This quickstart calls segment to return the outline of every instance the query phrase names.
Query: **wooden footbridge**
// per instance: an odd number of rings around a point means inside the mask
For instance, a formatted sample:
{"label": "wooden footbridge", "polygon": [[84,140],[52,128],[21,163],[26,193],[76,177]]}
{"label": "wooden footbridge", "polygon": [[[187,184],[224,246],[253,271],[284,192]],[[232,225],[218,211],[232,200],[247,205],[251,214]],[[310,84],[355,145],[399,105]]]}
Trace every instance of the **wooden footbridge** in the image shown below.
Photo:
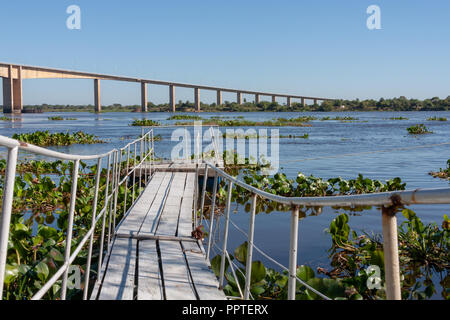
{"label": "wooden footbridge", "polygon": [[[201,299],[229,299],[221,289],[229,277],[233,277],[239,292],[237,299],[255,299],[251,292],[252,263],[247,263],[243,272],[229,256],[227,244],[230,224],[246,235],[248,244],[246,261],[253,261],[253,250],[257,251],[289,274],[288,287],[288,299],[296,299],[297,282],[323,299],[329,298],[297,277],[297,266],[299,206],[321,207],[326,206],[348,206],[369,205],[381,207],[382,216],[386,293],[388,299],[401,299],[400,276],[397,237],[397,224],[393,207],[414,204],[437,204],[450,203],[450,188],[427,189],[346,196],[310,197],[282,197],[259,190],[227,174],[220,168],[221,162],[216,160],[174,161],[156,164],[154,160],[153,129],[119,150],[115,149],[105,154],[89,156],[65,154],[33,146],[0,135],[0,146],[7,148],[8,152],[3,189],[2,213],[0,228],[0,294],[3,290],[8,252],[8,243],[17,163],[19,150],[66,161],[73,162],[72,181],[65,244],[64,263],[31,298],[42,299],[47,292],[57,286],[62,300],[67,298],[69,269],[84,247],[88,250],[82,290],[84,299],[130,300]],[[256,209],[258,198],[292,206],[290,229],[289,262],[288,268],[272,258],[254,243]],[[76,245],[71,247],[73,233],[80,160],[97,162],[91,227]],[[237,186],[251,195],[248,232],[243,231],[230,218],[232,189]],[[211,236],[204,239],[197,227],[205,222],[209,236],[213,234],[219,216],[223,217],[223,236],[220,249]],[[216,199],[219,177],[225,182],[227,194],[225,208],[220,215],[216,215]],[[214,178],[212,189],[209,219],[204,218],[207,183],[210,172]],[[216,249],[221,258],[218,278],[212,271],[210,264],[211,252]],[[102,169],[107,168],[104,200],[99,201],[99,185]],[[122,209],[123,216],[117,224],[119,190],[125,190]],[[94,261],[98,266],[94,275],[93,269]],[[99,255],[94,258],[94,245]]]}
{"label": "wooden footbridge", "polygon": [[166,172],[160,171],[154,173],[149,183],[126,217],[117,228],[116,235],[108,260],[103,269],[104,276],[97,284],[90,299],[112,299],[129,300],[136,299],[140,300],[183,299],[193,300],[198,299],[225,299],[225,295],[219,289],[218,281],[210,269],[209,264],[205,259],[205,252],[201,243],[191,235],[194,228],[193,209],[196,177],[194,172]]}

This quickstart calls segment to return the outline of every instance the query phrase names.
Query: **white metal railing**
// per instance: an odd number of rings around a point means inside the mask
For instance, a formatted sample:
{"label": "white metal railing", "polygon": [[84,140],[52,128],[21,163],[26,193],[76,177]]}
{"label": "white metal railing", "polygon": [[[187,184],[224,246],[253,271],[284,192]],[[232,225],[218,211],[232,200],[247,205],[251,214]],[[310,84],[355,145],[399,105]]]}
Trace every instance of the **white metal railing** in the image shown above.
{"label": "white metal railing", "polygon": [[[222,177],[228,185],[227,195],[224,212],[225,217],[222,244],[222,248],[218,248],[221,253],[221,262],[219,280],[219,284],[222,289],[224,284],[225,261],[228,260],[233,275],[236,281],[242,299],[250,299],[250,279],[252,264],[251,264],[254,248],[277,265],[289,272],[288,287],[288,299],[293,300],[295,299],[297,281],[324,299],[330,299],[308,285],[296,276],[297,263],[299,206],[321,207],[326,206],[355,206],[364,205],[381,206],[382,210],[383,245],[385,261],[385,279],[387,300],[401,300],[399,259],[398,252],[397,221],[394,213],[391,209],[401,205],[422,204],[450,204],[450,188],[424,189],[344,196],[304,197],[290,197],[278,196],[258,189],[239,180],[220,169],[215,164],[204,162],[205,171],[200,206],[200,220],[195,226],[202,224],[205,203],[207,172],[211,169],[214,173],[214,183],[212,191],[210,214],[208,225],[209,229],[207,249],[207,259],[209,259],[213,244],[213,230],[217,192],[218,177]],[[291,206],[289,262],[289,268],[285,267],[273,259],[254,244],[255,217],[258,198],[264,199]],[[232,189],[235,185],[241,187],[251,193],[251,204],[249,230],[246,234],[231,221],[233,225],[247,236],[248,242],[245,276],[245,285],[243,293],[239,285],[239,281],[233,268],[233,263],[227,251],[227,245],[229,230]]]}
{"label": "white metal railing", "polygon": [[[44,156],[73,162],[72,180],[67,230],[65,244],[64,264],[56,272],[42,287],[39,291],[32,296],[32,300],[41,299],[56,282],[62,277],[61,294],[62,301],[66,298],[69,267],[81,251],[85,244],[89,241],[89,246],[87,258],[87,263],[83,293],[83,299],[87,299],[88,294],[95,229],[101,219],[101,229],[97,278],[97,283],[101,277],[105,239],[108,253],[111,247],[111,241],[116,231],[117,204],[119,189],[124,184],[124,203],[123,214],[127,215],[127,194],[130,187],[132,194],[132,205],[135,201],[136,171],[139,170],[138,186],[147,185],[152,172],[152,160],[154,151],[153,130],[149,130],[139,138],[118,149],[114,149],[104,154],[90,155],[70,155],[46,149],[25,143],[0,135],[0,145],[8,149],[6,170],[5,174],[0,231],[0,299],[2,299],[7,256],[9,231],[13,201],[15,176],[19,150]],[[74,225],[75,206],[80,160],[97,160],[94,197],[93,201],[91,226],[75,249],[71,251],[71,245]],[[105,189],[104,204],[101,210],[97,215],[97,210],[99,195],[99,186],[102,168],[102,161],[107,157],[107,172]],[[126,163],[125,168],[121,168],[124,156],[126,156]],[[106,220],[108,216],[108,233],[106,238]],[[128,187],[128,181],[132,177],[132,186]],[[137,159],[138,150],[140,154],[139,163]],[[144,181],[142,181],[142,170],[144,170]],[[148,161],[151,165],[145,165],[144,161]]]}

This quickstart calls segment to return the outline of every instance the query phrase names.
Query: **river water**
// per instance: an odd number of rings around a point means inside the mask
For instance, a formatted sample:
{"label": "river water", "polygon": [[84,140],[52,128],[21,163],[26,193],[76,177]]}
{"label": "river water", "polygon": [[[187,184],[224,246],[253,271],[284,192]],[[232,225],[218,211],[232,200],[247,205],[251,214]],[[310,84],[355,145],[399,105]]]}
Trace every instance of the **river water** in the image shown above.
{"label": "river water", "polygon": [[[278,127],[280,135],[298,135],[309,134],[309,139],[280,139],[279,152],[280,171],[285,173],[289,178],[295,178],[298,172],[323,178],[342,177],[347,179],[354,178],[360,173],[369,178],[384,180],[399,176],[407,185],[407,189],[449,187],[449,182],[431,177],[428,173],[445,167],[450,155],[450,144],[436,146],[432,145],[450,142],[450,121],[427,121],[426,119],[433,116],[450,118],[450,112],[344,112],[334,113],[294,112],[290,113],[262,112],[248,113],[201,113],[202,117],[220,116],[229,118],[242,117],[246,120],[258,121],[269,120],[280,117],[287,118],[302,116],[328,117],[347,116],[358,118],[355,122],[325,121],[310,121],[311,127]],[[173,125],[174,121],[167,121],[169,113],[150,113],[142,115],[138,113],[46,113],[44,114],[22,114],[16,122],[0,121],[0,135],[10,136],[14,133],[32,132],[38,130],[47,130],[54,132],[83,130],[110,142],[106,144],[88,145],[77,145],[66,147],[53,147],[52,149],[64,152],[83,154],[97,154],[124,145],[141,134],[141,128],[128,126],[135,119],[146,118]],[[330,208],[325,208],[320,216],[311,216],[301,220],[299,227],[299,249],[298,260],[299,264],[307,264],[314,268],[319,267],[329,268],[328,250],[331,243],[331,237],[324,231],[338,212]],[[290,218],[289,212],[273,212],[269,214],[261,213],[256,216],[255,231],[255,244],[284,265],[288,265]],[[350,217],[350,226],[359,231],[381,233],[381,213],[375,208]],[[423,221],[441,223],[445,214],[450,215],[450,207],[446,205],[435,205],[419,206],[411,206]],[[156,155],[160,157],[169,157],[173,146],[178,143],[170,141],[172,129],[159,129],[154,133],[162,135],[163,140],[155,143]],[[416,136],[409,135],[405,128],[422,122],[434,133]],[[231,219],[244,230],[248,229],[248,214],[240,207]],[[230,232],[229,250],[232,250],[247,239],[232,226]],[[49,121],[48,116],[58,116],[76,118],[78,120]],[[275,266],[255,252],[255,258],[263,260],[267,266]],[[390,117],[407,117],[409,120],[389,120]],[[404,220],[402,216],[398,215],[400,224]],[[391,150],[388,152],[373,152],[381,150]]]}

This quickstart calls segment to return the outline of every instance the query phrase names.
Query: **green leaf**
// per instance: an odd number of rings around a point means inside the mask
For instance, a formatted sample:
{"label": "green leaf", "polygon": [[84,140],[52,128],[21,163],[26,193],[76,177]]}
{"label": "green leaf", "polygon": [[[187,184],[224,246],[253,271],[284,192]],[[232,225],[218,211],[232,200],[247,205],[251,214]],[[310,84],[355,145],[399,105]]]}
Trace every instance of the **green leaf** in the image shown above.
{"label": "green leaf", "polygon": [[237,248],[235,249],[234,254],[236,259],[243,264],[246,265],[247,254],[248,242],[246,241]]}
{"label": "green leaf", "polygon": [[296,273],[297,277],[306,282],[311,279],[315,277],[315,273],[313,269],[308,266],[302,265],[297,267],[297,271]]}
{"label": "green leaf", "polygon": [[[221,255],[216,255],[211,261],[211,267],[215,275],[218,277],[220,276],[220,272],[222,257]],[[229,266],[228,258],[227,260],[225,257],[225,273],[226,273]],[[230,258],[231,260],[231,255]]]}
{"label": "green leaf", "polygon": [[38,235],[42,236],[45,239],[54,238],[52,239],[57,239],[58,237],[58,231],[52,227],[40,225],[38,228]]}
{"label": "green leaf", "polygon": [[36,267],[36,271],[40,280],[44,282],[47,278],[49,273],[48,265],[43,262],[40,262]]}
{"label": "green leaf", "polygon": [[266,274],[266,269],[262,262],[260,261],[254,261],[253,263],[252,261],[251,278],[251,284],[257,283],[261,281],[265,278]]}
{"label": "green leaf", "polygon": [[379,266],[382,271],[384,268],[384,254],[383,250],[377,250],[375,251],[370,253],[371,257],[370,260],[370,264]]}
{"label": "green leaf", "polygon": [[19,272],[19,269],[17,265],[14,265],[6,264],[5,276],[4,283],[8,285],[14,281],[18,276]]}

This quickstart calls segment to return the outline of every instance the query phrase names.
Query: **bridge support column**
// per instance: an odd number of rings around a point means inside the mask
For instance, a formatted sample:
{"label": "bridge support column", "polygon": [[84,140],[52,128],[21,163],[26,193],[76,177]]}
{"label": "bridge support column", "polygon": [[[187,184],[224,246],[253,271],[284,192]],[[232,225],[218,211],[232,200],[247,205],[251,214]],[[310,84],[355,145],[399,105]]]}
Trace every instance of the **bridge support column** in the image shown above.
{"label": "bridge support column", "polygon": [[287,97],[287,106],[290,107],[291,107],[291,97]]}
{"label": "bridge support column", "polygon": [[100,79],[94,79],[94,97],[95,111],[96,113],[100,113],[101,111],[101,98],[100,91],[101,93],[100,83]]}
{"label": "bridge support column", "polygon": [[169,88],[169,103],[170,107],[172,110],[172,112],[176,112],[175,101],[175,89],[173,85],[170,85]]}
{"label": "bridge support column", "polygon": [[147,94],[147,83],[143,82],[141,82],[141,112],[147,112],[148,97]]}
{"label": "bridge support column", "polygon": [[255,102],[256,104],[260,103],[260,95],[259,94],[255,94]]}
{"label": "bridge support column", "polygon": [[241,92],[237,92],[237,104],[241,105],[242,103],[242,94]]}
{"label": "bridge support column", "polygon": [[22,66],[18,67],[17,73],[18,75],[18,79],[13,79],[12,66],[9,66],[9,78],[3,78],[3,113],[11,113],[20,114],[23,108],[22,81]]}
{"label": "bridge support column", "polygon": [[276,96],[272,96],[272,103],[276,103]]}
{"label": "bridge support column", "polygon": [[195,98],[195,107],[197,112],[200,112],[201,111],[200,104],[200,92],[199,88],[195,88],[195,94],[194,92]]}
{"label": "bridge support column", "polygon": [[217,103],[218,107],[220,105],[222,105],[222,92],[219,90],[217,90]]}
{"label": "bridge support column", "polygon": [[303,107],[306,107],[306,103],[305,98],[301,98],[301,102]]}
{"label": "bridge support column", "polygon": [[317,105],[318,100],[316,99],[314,99],[314,105]]}

